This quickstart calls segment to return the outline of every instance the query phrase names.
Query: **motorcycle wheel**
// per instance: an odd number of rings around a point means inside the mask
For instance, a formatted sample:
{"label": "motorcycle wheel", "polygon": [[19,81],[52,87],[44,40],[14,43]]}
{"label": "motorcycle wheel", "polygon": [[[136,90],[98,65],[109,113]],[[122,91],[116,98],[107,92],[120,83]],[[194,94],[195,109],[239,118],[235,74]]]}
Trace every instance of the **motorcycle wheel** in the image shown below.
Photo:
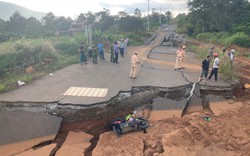
{"label": "motorcycle wheel", "polygon": [[149,124],[148,121],[144,120],[143,120],[139,123],[138,124],[138,128],[141,130],[148,128]]}
{"label": "motorcycle wheel", "polygon": [[109,126],[112,131],[114,123],[114,122],[119,121],[123,122],[122,121],[122,118],[118,117],[114,119],[110,122]]}
{"label": "motorcycle wheel", "polygon": [[121,134],[121,129],[119,128],[116,127],[118,126],[113,125],[113,130],[115,134],[119,137]]}

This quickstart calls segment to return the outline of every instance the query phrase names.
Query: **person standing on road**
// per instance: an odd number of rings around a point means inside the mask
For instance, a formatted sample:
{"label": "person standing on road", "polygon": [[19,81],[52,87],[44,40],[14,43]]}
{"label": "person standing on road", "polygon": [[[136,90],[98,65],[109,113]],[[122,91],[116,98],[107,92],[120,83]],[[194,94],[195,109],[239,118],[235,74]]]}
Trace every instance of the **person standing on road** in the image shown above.
{"label": "person standing on road", "polygon": [[104,55],[104,45],[101,41],[97,44],[98,52],[99,50],[100,60],[105,60]]}
{"label": "person standing on road", "polygon": [[216,53],[213,54],[214,57],[213,68],[208,79],[212,79],[211,78],[214,74],[215,81],[217,81],[218,73],[219,65],[220,61],[218,57],[218,54]]}
{"label": "person standing on road", "polygon": [[117,40],[114,44],[114,55],[115,53],[114,63],[120,63],[118,62],[119,50],[118,43]]}
{"label": "person standing on road", "polygon": [[177,57],[176,58],[175,70],[183,68],[182,60],[184,56],[184,52],[183,51],[182,46],[180,46],[176,53]]}
{"label": "person standing on road", "polygon": [[203,82],[206,83],[207,78],[208,74],[210,61],[211,59],[210,55],[208,55],[207,58],[202,61],[202,66],[201,64],[202,68],[202,72],[199,78],[198,82],[199,82],[204,78]]}
{"label": "person standing on road", "polygon": [[212,57],[214,53],[214,46],[212,46],[209,51],[208,54],[211,58]]}
{"label": "person standing on road", "polygon": [[111,42],[110,45],[110,62],[114,62],[114,43]]}
{"label": "person standing on road", "polygon": [[92,47],[92,56],[93,64],[97,64],[97,58],[98,56],[97,47]]}
{"label": "person standing on road", "polygon": [[185,56],[186,50],[186,46],[182,46],[183,53],[182,64],[182,69],[184,69]]}
{"label": "person standing on road", "polygon": [[84,52],[84,45],[82,41],[80,44],[80,51],[79,49],[80,55],[80,62],[82,66],[84,61],[85,64],[87,64],[87,60],[85,55]]}
{"label": "person standing on road", "polygon": [[92,56],[92,52],[93,50],[91,44],[88,49],[88,58],[91,58]]}
{"label": "person standing on road", "polygon": [[139,60],[137,56],[137,52],[135,52],[131,57],[131,67],[130,74],[130,78],[136,79],[137,77],[136,78],[137,70],[137,65],[140,64]]}
{"label": "person standing on road", "polygon": [[122,39],[121,38],[119,46],[120,50],[120,53],[121,57],[124,57],[124,40]]}
{"label": "person standing on road", "polygon": [[127,50],[129,38],[128,37],[125,39],[124,46],[124,53],[127,54]]}

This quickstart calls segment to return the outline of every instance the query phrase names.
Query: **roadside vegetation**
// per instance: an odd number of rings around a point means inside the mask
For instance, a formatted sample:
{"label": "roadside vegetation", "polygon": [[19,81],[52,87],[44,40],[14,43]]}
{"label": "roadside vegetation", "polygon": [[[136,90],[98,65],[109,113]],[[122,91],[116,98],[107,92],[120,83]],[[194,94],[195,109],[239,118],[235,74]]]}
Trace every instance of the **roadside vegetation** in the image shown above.
{"label": "roadside vegetation", "polygon": [[228,0],[215,1],[207,0],[209,1],[195,0],[188,1],[189,12],[186,16],[186,14],[179,14],[176,19],[178,26],[177,32],[187,34],[193,38],[205,42],[214,43],[219,44],[225,46],[236,45],[248,48],[250,48],[250,6],[250,2],[246,0],[242,0],[226,1]]}
{"label": "roadside vegetation", "polygon": [[91,27],[92,43],[94,45],[101,40],[105,44],[108,52],[109,52],[109,43],[122,39],[129,38],[129,46],[134,45],[141,45],[145,40],[151,36],[152,32],[160,26],[159,21],[159,16],[162,16],[161,24],[169,24],[173,14],[169,11],[165,13],[159,13],[153,10],[149,17],[151,23],[149,32],[147,29],[147,16],[143,16],[139,9],[135,9],[134,15],[130,15],[125,12],[120,12],[116,15],[111,15],[109,10],[103,9],[102,11],[94,13],[90,12],[79,15],[75,21],[69,18],[55,16],[52,12],[49,13],[40,21],[32,17],[28,18],[23,17],[19,12],[16,12],[6,21],[0,19],[0,92],[4,92],[15,88],[18,86],[17,81],[28,83],[41,76],[47,74],[71,64],[79,63],[79,48],[80,42],[84,42],[86,52],[89,45],[86,29]]}
{"label": "roadside vegetation", "polygon": [[[229,61],[227,56],[227,52],[231,50],[227,47],[239,47],[250,48],[250,2],[246,0],[238,0],[230,1],[224,0],[216,1],[206,0],[208,1],[198,0],[189,0],[187,4],[189,9],[189,14],[179,14],[175,19],[177,23],[178,27],[176,32],[182,34],[187,34],[190,38],[195,39],[197,44],[191,46],[189,49],[198,53],[200,58],[204,59],[212,45],[216,47],[215,52],[219,53],[221,61],[220,69],[220,73],[222,73],[225,78],[237,81],[238,77],[234,68],[232,69]],[[240,49],[236,49],[236,53],[237,57],[250,58],[250,50],[242,52]],[[221,55],[223,47],[228,48],[224,56]]]}
{"label": "roadside vegetation", "polygon": [[[239,81],[239,77],[238,76],[236,71],[235,73],[235,68],[232,68],[230,61],[227,55],[228,54],[224,54],[223,56],[222,49],[219,48],[221,47],[215,47],[214,51],[217,53],[218,53],[220,60],[220,64],[219,73],[222,74],[225,79],[235,81],[233,82],[237,82]],[[211,44],[207,44],[203,43],[204,44],[196,45],[192,44],[188,49],[190,51],[192,51],[198,54],[198,56],[201,60],[205,59],[208,54],[208,50],[210,49],[212,45]],[[212,67],[212,63],[210,63],[211,69]]]}

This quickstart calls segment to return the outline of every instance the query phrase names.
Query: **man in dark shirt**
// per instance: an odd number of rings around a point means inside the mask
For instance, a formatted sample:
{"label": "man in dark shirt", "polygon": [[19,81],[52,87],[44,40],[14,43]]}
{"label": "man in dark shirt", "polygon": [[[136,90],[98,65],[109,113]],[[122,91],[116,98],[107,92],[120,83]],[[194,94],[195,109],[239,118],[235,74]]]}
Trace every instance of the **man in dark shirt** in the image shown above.
{"label": "man in dark shirt", "polygon": [[206,83],[207,78],[208,74],[210,61],[211,59],[210,55],[208,55],[206,59],[202,61],[202,66],[201,64],[202,68],[202,71],[201,76],[200,76],[198,81],[200,82],[203,78],[204,78],[203,82]]}

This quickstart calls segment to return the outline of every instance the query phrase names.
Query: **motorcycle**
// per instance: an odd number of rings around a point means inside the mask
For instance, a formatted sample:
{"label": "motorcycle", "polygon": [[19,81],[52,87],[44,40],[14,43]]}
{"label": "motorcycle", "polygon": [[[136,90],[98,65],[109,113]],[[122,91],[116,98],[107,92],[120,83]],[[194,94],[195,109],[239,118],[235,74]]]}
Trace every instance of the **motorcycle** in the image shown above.
{"label": "motorcycle", "polygon": [[133,117],[133,120],[129,122],[124,119],[120,118],[116,118],[111,122],[110,127],[118,137],[119,136],[122,134],[123,134],[134,131],[138,131],[143,130],[145,134],[146,132],[146,128],[148,128],[149,124],[147,120],[142,118],[143,117]]}

